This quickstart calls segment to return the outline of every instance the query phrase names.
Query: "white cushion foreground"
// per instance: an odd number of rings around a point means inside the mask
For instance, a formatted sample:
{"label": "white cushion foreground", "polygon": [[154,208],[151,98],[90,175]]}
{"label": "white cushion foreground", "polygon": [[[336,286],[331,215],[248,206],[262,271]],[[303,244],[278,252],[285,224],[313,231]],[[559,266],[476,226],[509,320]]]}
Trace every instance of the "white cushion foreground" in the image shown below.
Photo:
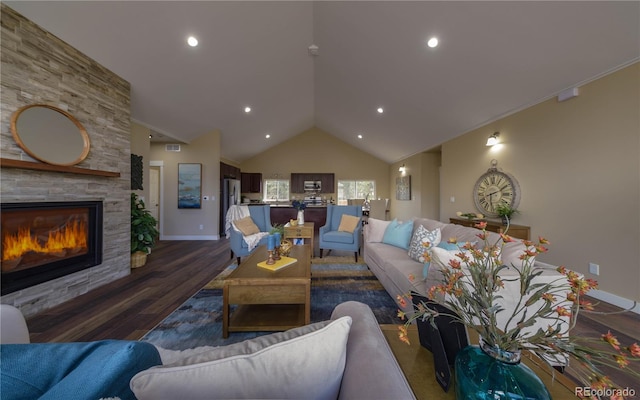
{"label": "white cushion foreground", "polygon": [[284,332],[273,334],[195,354],[172,364],[154,367],[139,373],[132,378],[130,385],[138,400],[187,399],[235,399],[239,398],[266,399],[299,399],[304,398],[337,399],[346,361],[346,345],[352,321],[351,317],[343,317],[334,321],[314,324]]}

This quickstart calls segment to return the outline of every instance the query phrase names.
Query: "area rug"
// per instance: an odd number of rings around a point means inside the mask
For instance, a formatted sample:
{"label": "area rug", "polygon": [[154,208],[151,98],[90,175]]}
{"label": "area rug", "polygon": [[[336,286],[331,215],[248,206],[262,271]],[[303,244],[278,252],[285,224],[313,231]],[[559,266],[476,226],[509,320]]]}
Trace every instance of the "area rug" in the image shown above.
{"label": "area rug", "polygon": [[[196,293],[158,325],[141,339],[170,350],[183,350],[201,346],[218,346],[234,343],[262,335],[269,332],[232,332],[226,340],[222,338],[222,278],[232,272],[237,267],[233,263],[204,288]],[[398,324],[402,322],[397,318],[397,306],[394,300],[384,289],[365,264],[312,264],[311,313],[311,322],[328,320],[335,306],[343,302],[353,300],[368,304],[372,309],[379,323],[384,324]]]}

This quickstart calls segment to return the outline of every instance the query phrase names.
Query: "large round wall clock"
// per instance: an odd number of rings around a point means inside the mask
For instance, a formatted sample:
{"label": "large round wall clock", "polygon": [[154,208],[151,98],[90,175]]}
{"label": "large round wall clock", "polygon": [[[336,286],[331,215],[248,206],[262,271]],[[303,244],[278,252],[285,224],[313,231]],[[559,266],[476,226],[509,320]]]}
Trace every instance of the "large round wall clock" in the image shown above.
{"label": "large round wall clock", "polygon": [[478,179],[474,187],[474,201],[478,210],[487,216],[492,217],[498,217],[497,208],[500,205],[506,205],[512,208],[516,209],[519,204],[521,194],[519,185],[517,181],[512,175],[497,169],[497,160],[491,160],[491,167],[482,175]]}

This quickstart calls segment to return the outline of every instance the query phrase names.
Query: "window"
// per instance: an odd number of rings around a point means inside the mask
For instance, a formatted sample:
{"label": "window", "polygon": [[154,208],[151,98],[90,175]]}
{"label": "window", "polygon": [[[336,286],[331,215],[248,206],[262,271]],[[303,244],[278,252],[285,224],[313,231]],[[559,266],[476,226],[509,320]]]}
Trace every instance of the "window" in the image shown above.
{"label": "window", "polygon": [[289,191],[290,185],[289,180],[279,179],[265,179],[264,184],[264,196],[263,200],[266,202],[289,201]]}
{"label": "window", "polygon": [[375,181],[369,180],[355,181],[357,180],[338,180],[338,205],[348,205],[347,199],[363,199],[367,198],[371,199],[375,198]]}

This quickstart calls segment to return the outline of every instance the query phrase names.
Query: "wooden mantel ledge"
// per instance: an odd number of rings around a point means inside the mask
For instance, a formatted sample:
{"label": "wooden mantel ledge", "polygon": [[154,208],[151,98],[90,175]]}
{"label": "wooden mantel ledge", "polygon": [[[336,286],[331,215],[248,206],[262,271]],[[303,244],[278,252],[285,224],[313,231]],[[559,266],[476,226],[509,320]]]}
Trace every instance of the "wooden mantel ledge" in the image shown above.
{"label": "wooden mantel ledge", "polygon": [[82,168],[71,166],[66,166],[52,165],[43,163],[12,159],[0,158],[0,166],[4,168],[18,168],[34,170],[58,172],[79,174],[109,177],[119,177],[122,175],[118,172],[114,172]]}

